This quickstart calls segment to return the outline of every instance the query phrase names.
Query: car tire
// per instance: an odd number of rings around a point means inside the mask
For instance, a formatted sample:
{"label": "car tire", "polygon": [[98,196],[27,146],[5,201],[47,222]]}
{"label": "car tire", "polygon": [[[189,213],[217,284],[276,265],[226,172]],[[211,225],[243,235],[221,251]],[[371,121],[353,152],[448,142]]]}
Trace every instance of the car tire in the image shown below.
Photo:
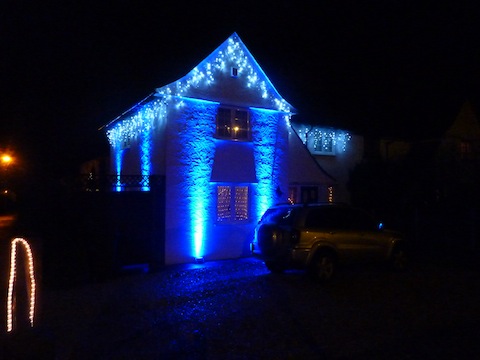
{"label": "car tire", "polygon": [[394,271],[403,271],[406,269],[408,260],[406,250],[404,246],[399,245],[394,247],[390,256],[389,265],[390,269]]}
{"label": "car tire", "polygon": [[337,261],[335,256],[333,252],[329,251],[323,251],[323,250],[316,254],[310,266],[309,271],[312,278],[318,281],[323,283],[331,280],[336,272],[337,265]]}
{"label": "car tire", "polygon": [[285,269],[285,266],[282,264],[278,262],[272,261],[266,261],[265,264],[268,270],[273,273],[283,273]]}

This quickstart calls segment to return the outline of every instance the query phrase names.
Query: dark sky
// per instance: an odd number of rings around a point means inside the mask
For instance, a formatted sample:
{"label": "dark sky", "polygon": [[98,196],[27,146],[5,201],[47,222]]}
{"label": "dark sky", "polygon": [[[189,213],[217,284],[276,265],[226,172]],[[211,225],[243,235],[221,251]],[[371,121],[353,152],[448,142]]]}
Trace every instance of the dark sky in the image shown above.
{"label": "dark sky", "polygon": [[462,102],[468,98],[480,109],[480,13],[475,1],[326,1],[321,0],[308,2],[284,0],[207,1],[201,2],[124,0],[110,1],[73,1],[3,0],[0,5],[0,99],[1,103],[0,148],[13,147],[28,161],[61,170],[102,153],[107,149],[105,136],[98,129],[154,90],[183,76],[215,49],[233,32],[237,32],[278,90],[298,111],[297,120],[340,127],[362,134],[384,135],[402,137],[430,137],[445,128],[454,118]]}

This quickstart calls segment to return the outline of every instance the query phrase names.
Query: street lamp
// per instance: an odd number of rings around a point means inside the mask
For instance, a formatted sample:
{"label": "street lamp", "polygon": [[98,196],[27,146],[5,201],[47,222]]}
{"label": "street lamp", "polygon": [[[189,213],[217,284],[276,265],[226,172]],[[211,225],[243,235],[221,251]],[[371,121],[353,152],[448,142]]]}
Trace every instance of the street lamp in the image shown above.
{"label": "street lamp", "polygon": [[9,189],[10,183],[9,185],[12,176],[11,171],[12,171],[12,167],[11,167],[15,161],[14,157],[8,152],[4,151],[0,151],[0,184],[1,190]]}
{"label": "street lamp", "polygon": [[0,159],[3,166],[7,166],[11,164],[13,161],[13,157],[8,154],[2,154]]}

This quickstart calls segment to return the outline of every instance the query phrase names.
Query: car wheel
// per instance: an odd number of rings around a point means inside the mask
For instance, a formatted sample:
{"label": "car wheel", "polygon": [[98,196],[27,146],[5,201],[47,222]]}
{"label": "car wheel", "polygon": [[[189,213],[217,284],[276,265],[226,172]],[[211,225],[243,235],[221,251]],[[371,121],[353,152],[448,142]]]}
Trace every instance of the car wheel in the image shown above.
{"label": "car wheel", "polygon": [[407,263],[408,257],[407,259],[407,254],[404,247],[402,246],[396,246],[392,251],[390,258],[390,266],[392,270],[397,271],[402,271],[406,269]]}
{"label": "car wheel", "polygon": [[266,261],[265,264],[268,270],[273,273],[283,273],[285,269],[285,266],[282,264],[278,262],[272,261]]}
{"label": "car wheel", "polygon": [[313,278],[321,282],[326,282],[332,279],[336,271],[336,259],[333,253],[328,251],[322,251],[316,255],[310,268],[310,272]]}

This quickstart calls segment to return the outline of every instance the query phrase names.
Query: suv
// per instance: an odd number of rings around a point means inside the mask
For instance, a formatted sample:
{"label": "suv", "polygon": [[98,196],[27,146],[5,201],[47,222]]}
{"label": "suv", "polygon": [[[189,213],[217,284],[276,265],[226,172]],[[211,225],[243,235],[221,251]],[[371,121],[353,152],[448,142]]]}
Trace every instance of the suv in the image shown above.
{"label": "suv", "polygon": [[366,212],[346,205],[327,203],[328,204],[288,205],[278,205],[267,210],[257,225],[251,249],[253,255],[263,260],[270,271],[279,272],[289,268],[304,268],[315,278],[321,281],[330,280],[335,272],[337,264],[345,263],[382,261],[388,263],[393,269],[400,270],[404,268],[406,264],[405,242],[401,235],[395,232],[384,230],[382,224],[378,222]]}

